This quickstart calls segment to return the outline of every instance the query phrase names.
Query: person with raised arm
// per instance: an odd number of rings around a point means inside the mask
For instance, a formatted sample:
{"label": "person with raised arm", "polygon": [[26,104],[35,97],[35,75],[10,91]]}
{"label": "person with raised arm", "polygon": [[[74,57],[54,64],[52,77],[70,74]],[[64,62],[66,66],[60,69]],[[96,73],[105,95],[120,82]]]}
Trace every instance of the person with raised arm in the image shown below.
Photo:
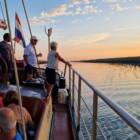
{"label": "person with raised arm", "polygon": [[58,46],[57,42],[54,42],[54,41],[50,43],[50,52],[48,54],[47,66],[45,71],[46,77],[46,84],[48,85],[46,85],[48,96],[46,99],[48,100],[51,95],[52,90],[56,82],[56,72],[55,72],[58,68],[58,62],[60,61],[66,64],[67,65],[71,66],[71,64],[62,57],[61,56],[57,51],[57,46]]}

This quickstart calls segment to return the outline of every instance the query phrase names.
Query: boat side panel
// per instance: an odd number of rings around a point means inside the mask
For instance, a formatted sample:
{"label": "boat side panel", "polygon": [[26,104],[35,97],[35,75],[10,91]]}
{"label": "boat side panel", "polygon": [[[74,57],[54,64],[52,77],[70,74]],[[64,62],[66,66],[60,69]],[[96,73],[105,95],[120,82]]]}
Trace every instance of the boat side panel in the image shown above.
{"label": "boat side panel", "polygon": [[51,98],[47,104],[46,102],[46,105],[44,113],[42,116],[39,126],[39,127],[36,134],[35,140],[49,140],[50,130],[51,126],[52,114],[52,101]]}

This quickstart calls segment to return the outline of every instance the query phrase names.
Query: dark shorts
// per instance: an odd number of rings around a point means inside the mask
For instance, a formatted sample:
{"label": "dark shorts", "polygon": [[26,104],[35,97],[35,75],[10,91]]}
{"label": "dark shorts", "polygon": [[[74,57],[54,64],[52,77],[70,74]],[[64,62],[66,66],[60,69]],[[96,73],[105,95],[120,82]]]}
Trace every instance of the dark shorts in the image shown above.
{"label": "dark shorts", "polygon": [[32,74],[34,78],[34,74],[35,76],[37,73],[37,68],[32,66],[29,64],[25,66],[25,70],[26,76],[28,74]]}
{"label": "dark shorts", "polygon": [[55,85],[56,81],[56,74],[55,69],[46,68],[45,72],[46,76],[46,79],[49,84],[51,84]]}

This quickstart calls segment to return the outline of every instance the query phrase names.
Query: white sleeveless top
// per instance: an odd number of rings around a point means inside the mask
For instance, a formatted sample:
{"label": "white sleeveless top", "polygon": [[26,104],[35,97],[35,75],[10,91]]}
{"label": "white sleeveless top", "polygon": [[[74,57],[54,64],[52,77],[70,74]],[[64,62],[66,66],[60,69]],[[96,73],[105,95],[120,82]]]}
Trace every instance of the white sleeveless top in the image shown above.
{"label": "white sleeveless top", "polygon": [[50,51],[48,55],[48,60],[47,67],[51,69],[58,69],[58,58],[56,56],[56,51]]}

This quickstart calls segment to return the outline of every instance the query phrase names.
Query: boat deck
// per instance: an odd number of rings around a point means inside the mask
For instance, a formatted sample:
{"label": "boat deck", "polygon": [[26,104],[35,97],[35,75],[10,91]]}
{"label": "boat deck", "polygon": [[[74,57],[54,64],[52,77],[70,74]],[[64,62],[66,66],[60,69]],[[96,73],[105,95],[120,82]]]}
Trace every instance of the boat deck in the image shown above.
{"label": "boat deck", "polygon": [[56,104],[55,106],[54,119],[53,126],[52,139],[50,140],[74,140],[72,130],[71,121],[70,123],[70,118],[67,108],[67,106],[62,104]]}

